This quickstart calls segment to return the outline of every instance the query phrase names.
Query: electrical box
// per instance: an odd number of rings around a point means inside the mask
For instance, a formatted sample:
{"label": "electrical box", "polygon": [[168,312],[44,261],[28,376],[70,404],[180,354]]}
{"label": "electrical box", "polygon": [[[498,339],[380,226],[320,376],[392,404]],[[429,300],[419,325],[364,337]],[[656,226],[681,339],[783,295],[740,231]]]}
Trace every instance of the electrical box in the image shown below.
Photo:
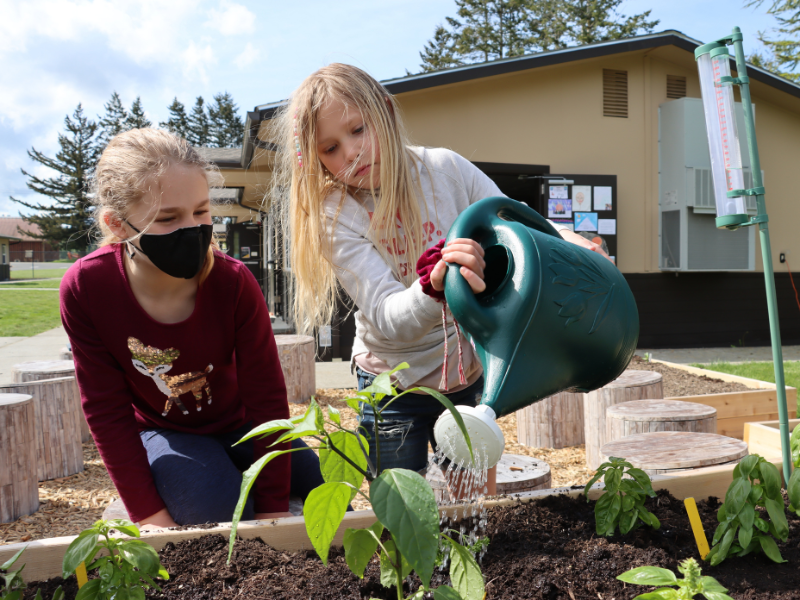
{"label": "electrical box", "polygon": [[[755,269],[755,227],[746,227],[733,231],[716,229],[716,212],[710,158],[702,100],[698,98],[681,98],[659,105],[659,268],[664,271],[751,271]],[[752,187],[749,154],[745,143],[742,152],[745,189]],[[735,103],[738,131],[744,131],[744,117],[741,103]],[[746,207],[748,215],[755,215],[757,210],[755,197],[746,197]]]}

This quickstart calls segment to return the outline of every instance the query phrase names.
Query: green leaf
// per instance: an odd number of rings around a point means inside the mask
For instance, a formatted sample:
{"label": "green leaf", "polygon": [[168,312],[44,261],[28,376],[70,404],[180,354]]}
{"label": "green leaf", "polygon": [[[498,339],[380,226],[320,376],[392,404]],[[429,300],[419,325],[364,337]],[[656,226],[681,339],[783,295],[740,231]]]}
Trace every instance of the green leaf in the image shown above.
{"label": "green leaf", "polygon": [[253,429],[233,445],[238,445],[252,438],[266,436],[281,431],[294,429],[295,425],[291,420],[283,419],[277,419],[261,424]]}
{"label": "green leaf", "polygon": [[609,469],[606,473],[604,479],[605,488],[607,493],[614,493],[618,491],[620,483],[622,476],[622,469]]}
{"label": "green leaf", "polygon": [[764,490],[764,486],[760,484],[755,484],[757,485],[753,485],[750,493],[748,496],[748,502],[753,505],[757,504],[760,500]]}
{"label": "green leaf", "polygon": [[351,498],[351,487],[345,483],[337,482],[330,482],[322,485],[311,491],[304,504],[304,514],[307,532],[312,544],[323,562],[326,566],[330,545],[343,518]]}
{"label": "green leaf", "polygon": [[328,417],[330,420],[338,425],[341,425],[341,420],[340,411],[328,404]]}
{"label": "green leaf", "polygon": [[312,397],[309,407],[301,420],[294,424],[294,428],[290,431],[285,432],[272,444],[273,446],[286,441],[293,441],[302,437],[313,435],[325,435],[324,424],[324,418],[321,410],[315,399]]}
{"label": "green leaf", "polygon": [[472,553],[462,545],[451,539],[447,542],[451,545],[451,559],[450,576],[453,587],[463,600],[483,600],[485,593],[484,580],[480,569]]}
{"label": "green leaf", "polygon": [[777,563],[787,562],[781,555],[776,543],[770,536],[759,536],[759,540],[762,549],[767,556],[767,557]]}
{"label": "green leaf", "polygon": [[760,479],[764,485],[765,491],[767,497],[776,500],[781,498],[781,476],[777,468],[772,463],[766,462],[760,463],[760,469],[761,475]]}
{"label": "green leaf", "polygon": [[[623,506],[623,510],[619,520],[619,525],[620,533],[624,535],[630,532],[636,524],[638,517],[638,512],[635,510],[632,511],[628,510],[626,511]],[[625,500],[623,498],[623,505]],[[630,498],[627,495],[626,498]]]}
{"label": "green leaf", "polygon": [[93,600],[101,598],[100,590],[102,582],[100,579],[91,579],[80,588],[76,596],[76,600]]}
{"label": "green leaf", "polygon": [[380,521],[392,532],[401,553],[410,563],[419,576],[424,587],[428,587],[438,549],[439,537],[439,515],[434,493],[424,477],[413,471],[402,469],[390,469],[382,473],[372,484],[370,493],[373,510]]}
{"label": "green leaf", "polygon": [[650,566],[643,566],[625,572],[617,576],[618,580],[631,584],[655,586],[662,585],[676,585],[677,579],[674,573],[667,569]]}
{"label": "green leaf", "polygon": [[366,529],[356,529],[348,528],[345,532],[343,541],[343,545],[345,550],[345,559],[351,571],[360,578],[363,579],[365,568],[378,548],[378,541],[383,531],[383,525],[377,520],[372,526]]}
{"label": "green leaf", "polygon": [[[787,491],[790,503],[795,507],[800,507],[800,469],[795,468],[790,477],[787,487]],[[797,431],[796,427],[795,431]]]}
{"label": "green leaf", "polygon": [[[331,434],[326,441],[326,445],[319,450],[320,467],[325,482],[349,482],[355,489],[351,491],[353,495],[362,485],[367,467],[367,460],[356,436],[348,432],[338,431]],[[360,471],[353,466],[333,450],[328,448],[328,444],[331,444],[344,454],[362,470]],[[363,446],[367,447],[368,441],[360,435]]]}
{"label": "green leaf", "polygon": [[720,505],[720,506],[717,513],[717,519],[719,523],[724,523],[727,519],[727,514],[725,505],[724,503]]}
{"label": "green leaf", "polygon": [[120,555],[124,560],[132,565],[142,572],[150,575],[154,575],[158,573],[161,567],[158,555],[154,548],[144,541],[136,540],[130,540],[120,545],[118,549]]}
{"label": "green leaf", "polygon": [[636,468],[629,468],[625,473],[629,475],[645,490],[648,495],[653,496],[655,495],[649,475],[643,470]]}
{"label": "green leaf", "polygon": [[650,592],[642,594],[635,597],[634,600],[679,600],[680,597],[677,591],[671,588],[660,588]]}
{"label": "green leaf", "polygon": [[138,527],[135,524],[128,520],[122,519],[106,520],[106,524],[109,530],[112,529],[116,530],[130,537],[139,538],[140,534]]}
{"label": "green leaf", "polygon": [[438,391],[433,389],[422,386],[415,388],[415,390],[420,390],[430,395],[440,402],[448,410],[449,410],[461,432],[464,437],[472,458],[474,462],[473,448],[471,439],[467,430],[460,412],[455,407],[449,399]]}
{"label": "green leaf", "polygon": [[82,532],[71,542],[66,551],[63,559],[62,566],[63,578],[65,579],[75,571],[79,565],[95,553],[97,544],[98,536],[93,529],[89,529]]}
{"label": "green leaf", "polygon": [[592,485],[598,481],[604,474],[604,470],[599,469],[586,485],[584,488],[583,494],[587,497],[587,502],[589,501],[588,497],[588,493]]}
{"label": "green leaf", "polygon": [[782,497],[780,501],[774,500],[770,498],[766,498],[764,501],[765,506],[770,517],[770,519],[775,528],[776,535],[781,541],[785,541],[788,536],[788,522],[785,514],[785,510]]}
{"label": "green leaf", "polygon": [[660,529],[660,522],[654,514],[650,512],[643,506],[639,506],[638,511],[640,518],[647,524],[656,529]]}
{"label": "green leaf", "polygon": [[726,509],[728,516],[737,515],[746,502],[752,486],[749,480],[745,478],[740,478],[734,480],[728,489],[725,498]]}
{"label": "green leaf", "polygon": [[707,600],[735,600],[728,595],[724,593],[716,592],[703,592],[703,594]]}
{"label": "green leaf", "polygon": [[759,455],[748,455],[741,460],[738,464],[736,469],[739,477],[748,478],[753,470],[758,466],[759,462]]}
{"label": "green leaf", "polygon": [[250,491],[257,477],[261,471],[270,461],[279,456],[298,450],[305,450],[305,448],[302,449],[278,450],[270,452],[260,458],[243,473],[242,485],[240,491],[240,496],[233,515],[232,520],[231,532],[229,538],[229,549],[227,562],[230,563],[239,523]]}
{"label": "green leaf", "polygon": [[[380,580],[383,586],[389,588],[397,586],[397,574],[393,563],[397,563],[397,553],[395,544],[393,540],[388,540],[382,543],[388,554],[381,552],[380,557],[380,565],[381,569]],[[401,554],[401,578],[404,579],[411,573],[412,568],[405,556]]]}
{"label": "green leaf", "polygon": [[767,522],[763,519],[759,517],[756,517],[755,522],[755,526],[760,530],[765,533],[769,532],[769,527]]}
{"label": "green leaf", "polygon": [[700,579],[700,583],[704,591],[717,592],[721,593],[725,593],[729,590],[721,585],[715,578],[708,576],[702,576]]}
{"label": "green leaf", "polygon": [[731,528],[724,535],[720,544],[719,556],[723,561],[727,556],[734,538],[735,528]]}
{"label": "green leaf", "polygon": [[738,536],[739,545],[744,549],[748,547],[752,539],[753,534],[753,530],[752,525],[750,527],[746,527],[743,525],[739,527]]}
{"label": "green leaf", "polygon": [[362,410],[362,402],[364,401],[357,398],[347,398],[345,401],[348,406],[349,407],[360,415]]}
{"label": "green leaf", "polygon": [[621,506],[621,500],[618,494],[608,493],[604,493],[597,501],[595,505],[595,511],[596,531],[598,535],[608,536],[612,535]]}
{"label": "green leaf", "polygon": [[375,396],[376,394],[391,395],[395,395],[394,387],[391,384],[391,376],[394,372],[383,372],[376,376],[371,385],[360,391]]}
{"label": "green leaf", "polygon": [[28,547],[26,546],[21,549],[13,556],[8,560],[0,566],[0,570],[8,571],[24,551]]}
{"label": "green leaf", "polygon": [[433,600],[465,600],[457,592],[450,587],[446,585],[442,585],[434,589],[433,594]]}

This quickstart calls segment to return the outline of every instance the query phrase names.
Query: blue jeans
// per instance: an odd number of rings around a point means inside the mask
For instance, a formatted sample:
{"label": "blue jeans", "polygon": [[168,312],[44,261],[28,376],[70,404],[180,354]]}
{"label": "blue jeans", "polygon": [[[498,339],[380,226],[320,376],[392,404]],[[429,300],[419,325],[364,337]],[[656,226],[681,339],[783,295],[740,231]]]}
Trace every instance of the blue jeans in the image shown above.
{"label": "blue jeans", "polygon": [[[242,472],[254,463],[254,447],[252,439],[234,447],[233,445],[254,427],[249,424],[229,433],[204,435],[190,434],[167,429],[151,429],[140,432],[140,437],[147,453],[155,485],[171,516],[180,525],[231,521],[239,497],[242,481]],[[290,494],[305,499],[312,489],[324,483],[316,453],[311,449],[291,453],[291,479]],[[242,514],[242,520],[253,520],[254,514],[252,491]],[[292,448],[307,447],[301,439],[292,442]]]}
{"label": "blue jeans", "polygon": [[[435,452],[437,446],[432,432],[437,418],[447,409],[434,398],[428,395],[410,393],[396,400],[382,413],[384,420],[378,424],[378,433],[380,440],[380,471],[391,468],[402,468],[420,472],[426,469],[428,462],[428,444],[430,443]],[[482,375],[475,383],[460,391],[447,395],[448,399],[455,405],[477,406],[483,392],[484,380]],[[376,464],[376,453],[374,428],[375,416],[372,407],[362,402],[363,415],[360,424],[369,434],[369,451],[371,463]],[[358,389],[361,390],[370,385],[376,376],[357,368]],[[385,405],[391,398],[380,404]]]}

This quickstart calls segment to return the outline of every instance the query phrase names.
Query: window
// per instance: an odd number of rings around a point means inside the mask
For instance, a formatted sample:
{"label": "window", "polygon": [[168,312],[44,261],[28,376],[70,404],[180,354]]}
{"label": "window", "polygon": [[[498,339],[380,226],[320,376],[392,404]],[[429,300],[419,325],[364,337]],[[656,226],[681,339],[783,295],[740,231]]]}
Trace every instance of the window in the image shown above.
{"label": "window", "polygon": [[667,75],[667,98],[673,99],[677,99],[686,97],[686,77],[682,76]]}
{"label": "window", "polygon": [[628,88],[627,71],[603,69],[603,116],[626,118],[628,117]]}

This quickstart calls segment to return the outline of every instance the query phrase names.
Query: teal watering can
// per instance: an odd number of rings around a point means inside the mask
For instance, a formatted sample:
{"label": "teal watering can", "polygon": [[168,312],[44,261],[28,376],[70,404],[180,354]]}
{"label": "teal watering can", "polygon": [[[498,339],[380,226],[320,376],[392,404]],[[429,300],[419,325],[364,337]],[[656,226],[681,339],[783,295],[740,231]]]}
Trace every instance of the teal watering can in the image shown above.
{"label": "teal watering can", "polygon": [[[603,256],[565,241],[543,217],[523,203],[504,197],[490,197],[475,203],[460,214],[448,233],[447,242],[457,238],[470,238],[481,244],[485,254],[485,291],[476,295],[459,271],[459,265],[450,264],[444,281],[447,304],[483,365],[485,384],[482,400],[477,409],[459,407],[474,447],[484,448],[490,467],[499,461],[504,443],[501,432],[494,420],[563,390],[585,392],[597,389],[617,378],[626,368],[636,349],[639,331],[638,311],[631,291],[620,271]],[[469,452],[450,412],[445,412],[435,426],[435,437],[450,459],[469,461]]]}

